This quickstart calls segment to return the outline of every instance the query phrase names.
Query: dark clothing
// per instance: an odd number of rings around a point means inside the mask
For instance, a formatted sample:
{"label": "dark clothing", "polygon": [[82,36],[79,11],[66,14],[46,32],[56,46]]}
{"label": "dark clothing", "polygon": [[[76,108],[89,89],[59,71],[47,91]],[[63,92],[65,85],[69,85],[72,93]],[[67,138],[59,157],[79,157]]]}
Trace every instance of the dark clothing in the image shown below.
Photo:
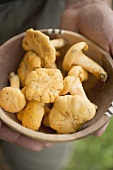
{"label": "dark clothing", "polygon": [[[10,0],[2,0],[0,3],[0,43],[1,45],[10,38],[20,33],[25,31],[30,28],[37,29],[54,28],[58,28],[60,17],[64,9],[65,5],[65,1],[63,0]],[[71,145],[68,143],[55,144],[54,147],[48,149],[44,148],[41,152],[36,152],[30,151],[10,143],[2,141],[1,144],[3,148],[4,154],[4,156],[9,165],[15,170],[60,170],[67,160],[71,152]]]}
{"label": "dark clothing", "polygon": [[0,3],[0,45],[4,43],[7,40],[15,35],[25,31],[30,28],[38,29],[51,28],[57,28],[58,26],[61,14],[64,9],[65,5],[65,1],[63,0],[20,0],[15,0],[8,2]]}

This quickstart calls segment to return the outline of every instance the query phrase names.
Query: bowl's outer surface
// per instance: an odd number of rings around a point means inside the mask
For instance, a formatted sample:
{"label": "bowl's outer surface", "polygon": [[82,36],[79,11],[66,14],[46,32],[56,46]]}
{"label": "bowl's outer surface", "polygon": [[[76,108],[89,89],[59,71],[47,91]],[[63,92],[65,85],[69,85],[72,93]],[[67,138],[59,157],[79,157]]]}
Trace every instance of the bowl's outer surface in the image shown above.
{"label": "bowl's outer surface", "polygon": [[[0,117],[2,121],[15,130],[19,132],[37,140],[53,142],[63,142],[81,139],[85,137],[94,132],[103,126],[110,118],[104,114],[107,110],[112,102],[113,98],[112,94],[113,90],[113,75],[113,62],[110,56],[102,49],[89,40],[83,36],[79,34],[64,30],[61,31],[59,30],[54,31],[49,29],[50,30],[40,30],[43,32],[48,35],[50,39],[57,38],[63,38],[67,41],[67,45],[64,47],[60,49],[61,55],[60,60],[57,61],[58,66],[62,71],[62,62],[64,55],[69,48],[70,47],[74,44],[78,42],[85,41],[88,45],[89,49],[85,53],[91,58],[98,63],[107,71],[108,75],[108,80],[104,84],[99,82],[95,77],[90,75],[90,77],[89,81],[84,83],[84,87],[87,95],[90,100],[98,106],[98,109],[95,117],[90,121],[84,124],[83,128],[79,131],[75,133],[71,134],[56,134],[54,130],[45,127],[41,127],[40,131],[34,131],[26,128],[21,125],[16,118],[15,114],[10,113],[3,111],[5,110],[0,109]],[[8,77],[9,73],[13,71],[16,72],[17,68],[19,64],[22,59],[25,52],[22,48],[21,46],[21,42],[25,34],[26,33],[23,33],[16,36],[9,40],[0,47],[0,89],[1,89],[6,86],[8,86]]]}

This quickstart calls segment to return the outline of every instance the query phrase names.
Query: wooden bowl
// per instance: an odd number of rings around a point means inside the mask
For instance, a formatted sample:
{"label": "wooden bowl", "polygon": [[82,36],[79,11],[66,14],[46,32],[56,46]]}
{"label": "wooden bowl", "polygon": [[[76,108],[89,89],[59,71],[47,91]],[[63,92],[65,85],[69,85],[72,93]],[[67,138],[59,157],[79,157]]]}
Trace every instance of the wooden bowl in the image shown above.
{"label": "wooden bowl", "polygon": [[[23,127],[17,119],[15,115],[15,114],[7,112],[0,108],[0,117],[3,122],[16,131],[17,131],[25,135],[35,139],[37,140],[49,142],[63,142],[81,139],[91,134],[99,129],[107,123],[110,119],[112,115],[113,109],[112,104],[111,106],[113,99],[113,66],[113,62],[110,56],[102,49],[89,40],[83,36],[73,32],[64,30],[53,29],[50,29],[46,30],[40,30],[44,33],[46,34],[51,38],[49,39],[58,38],[63,38],[67,41],[67,45],[64,47],[60,49],[61,55],[62,57],[57,62],[58,65],[60,69],[62,69],[62,65],[61,65],[63,58],[64,55],[70,46],[71,46],[75,43],[82,41],[84,41],[88,44],[89,48],[89,50],[85,53],[92,59],[97,62],[107,71],[108,75],[108,79],[105,84],[98,82],[96,78],[92,76],[88,82],[84,83],[84,87],[87,95],[90,100],[98,106],[98,109],[96,115],[92,120],[85,123],[83,127],[78,132],[71,134],[58,134],[53,130],[49,128],[45,127],[41,127],[39,131],[34,131]],[[26,33],[22,33],[12,38],[5,43],[0,47],[0,89],[8,85],[8,77],[9,73],[13,71],[16,72],[17,67],[23,56],[25,52],[21,47],[21,42],[25,34]]]}

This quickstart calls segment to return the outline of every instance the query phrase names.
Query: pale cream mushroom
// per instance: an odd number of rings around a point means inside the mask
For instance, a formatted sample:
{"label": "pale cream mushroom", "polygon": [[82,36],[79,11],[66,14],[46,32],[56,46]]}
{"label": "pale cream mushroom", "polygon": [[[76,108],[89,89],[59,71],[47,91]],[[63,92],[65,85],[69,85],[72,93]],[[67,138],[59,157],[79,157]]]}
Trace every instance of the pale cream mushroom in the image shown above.
{"label": "pale cream mushroom", "polygon": [[63,62],[63,66],[64,70],[69,71],[73,66],[78,65],[82,67],[86,70],[88,71],[94,75],[99,79],[102,81],[106,81],[108,75],[107,74],[105,70],[97,63],[84,54],[82,51],[83,50],[87,51],[88,49],[88,47],[86,43],[84,42],[80,42],[73,45],[73,46],[69,48],[69,49],[65,55]]}
{"label": "pale cream mushroom", "polygon": [[57,49],[56,51],[56,58],[58,59],[61,55],[61,54]]}
{"label": "pale cream mushroom", "polygon": [[50,41],[51,45],[53,45],[55,49],[58,49],[64,47],[67,43],[65,39],[61,38],[56,38],[58,39],[53,39]]}
{"label": "pale cream mushroom", "polygon": [[26,100],[24,95],[19,88],[20,86],[20,82],[19,78],[16,74],[12,72],[12,74],[11,72],[9,77],[10,85],[11,86],[5,87],[0,91],[0,105],[4,110],[9,112],[14,113],[21,111],[25,106],[26,104]]}

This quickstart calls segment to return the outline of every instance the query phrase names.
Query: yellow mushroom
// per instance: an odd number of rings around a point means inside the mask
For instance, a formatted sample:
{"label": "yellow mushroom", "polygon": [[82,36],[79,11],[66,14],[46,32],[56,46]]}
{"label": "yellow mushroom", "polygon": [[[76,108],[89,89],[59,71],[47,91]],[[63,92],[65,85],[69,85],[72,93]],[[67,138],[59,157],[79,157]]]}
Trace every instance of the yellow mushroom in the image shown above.
{"label": "yellow mushroom", "polygon": [[19,65],[18,69],[17,70],[18,75],[20,79],[21,84],[22,88],[25,84],[25,80],[28,74],[28,73],[37,68],[41,68],[42,67],[41,64],[41,59],[37,54],[32,51],[27,51],[29,52],[26,52],[22,60]]}
{"label": "yellow mushroom", "polygon": [[60,95],[64,95],[68,93],[70,93],[72,95],[78,94],[83,96],[83,93],[85,97],[86,96],[82,86],[82,83],[81,82],[88,80],[88,72],[84,70],[81,66],[75,66],[73,67],[72,67],[70,71],[69,71],[67,76],[64,78],[64,85],[63,90],[60,94]]}
{"label": "yellow mushroom", "polygon": [[22,122],[23,117],[24,113],[24,109],[20,111],[21,112],[16,113],[16,116],[19,121]]}
{"label": "yellow mushroom", "polygon": [[49,120],[50,107],[49,109],[46,105],[44,108],[45,111],[44,116],[42,122],[42,124],[47,127],[50,127]]}
{"label": "yellow mushroom", "polygon": [[61,55],[61,54],[57,49],[56,51],[56,58],[58,59]]}
{"label": "yellow mushroom", "polygon": [[67,43],[65,39],[61,38],[56,38],[58,39],[52,39],[51,41],[51,45],[53,45],[55,49],[58,49],[64,47],[66,44]]}
{"label": "yellow mushroom", "polygon": [[52,39],[50,42],[52,46],[56,49],[56,58],[59,58],[60,56],[60,52],[57,50],[63,47],[67,44],[66,40],[62,38],[58,38],[56,39]]}
{"label": "yellow mushroom", "polygon": [[56,58],[56,54],[55,49],[51,43],[49,38],[50,37],[46,35],[40,31],[31,29],[28,29],[26,32],[26,33],[22,41],[22,45],[23,49],[27,51],[31,50],[33,51],[41,58],[42,62],[42,66],[46,67],[47,68],[49,67],[55,62]]}
{"label": "yellow mushroom", "polygon": [[22,115],[23,113],[22,120],[21,119],[22,123],[23,126],[33,130],[39,130],[39,129],[41,125],[42,120],[44,115],[44,103],[34,102],[29,102],[23,111]]}
{"label": "yellow mushroom", "polygon": [[63,77],[59,69],[52,69],[40,68],[30,72],[27,77],[25,82],[26,88],[26,98],[30,101],[36,101],[44,103],[53,103],[59,95],[63,88]]}
{"label": "yellow mushroom", "polygon": [[58,69],[58,68],[55,62],[51,65],[51,67],[49,68],[54,69]]}
{"label": "yellow mushroom", "polygon": [[20,84],[19,78],[16,74],[12,72],[12,74],[11,72],[9,77],[10,85],[10,86],[3,88],[0,92],[0,105],[4,110],[9,112],[14,113],[21,111],[25,106],[26,104],[26,100],[24,95],[19,88]]}
{"label": "yellow mushroom", "polygon": [[[87,80],[86,72],[85,71],[85,76],[83,76],[84,71],[83,71],[82,67],[78,66],[74,66],[69,72],[67,77],[65,78],[64,83],[64,88],[62,92],[60,93],[64,95],[65,96],[61,96],[57,98],[49,114],[49,121],[50,127],[57,131],[57,133],[72,133],[77,131],[78,130],[79,130],[83,123],[91,119],[95,116],[96,112],[97,106],[91,102],[90,101],[87,97],[83,88],[81,81],[85,80],[83,79]],[[66,95],[64,94],[70,93],[72,95]]]}
{"label": "yellow mushroom", "polygon": [[85,98],[79,95],[73,95],[75,96],[69,95],[64,95],[66,96],[62,96],[58,97],[54,103],[53,107],[50,111],[49,116],[49,123],[51,128],[57,131],[57,133],[63,134],[67,134],[75,132],[78,130],[79,130],[83,123],[91,119],[95,116],[96,110],[96,109],[95,105]]}
{"label": "yellow mushroom", "polygon": [[80,42],[75,44],[70,48],[69,49],[66,54],[63,61],[63,66],[64,70],[69,71],[73,66],[78,65],[82,66],[84,69],[88,71],[94,75],[99,79],[102,81],[106,81],[108,75],[107,74],[105,70],[97,63],[84,54],[82,51],[83,50],[87,51],[88,49],[88,47],[86,43],[84,42]]}

